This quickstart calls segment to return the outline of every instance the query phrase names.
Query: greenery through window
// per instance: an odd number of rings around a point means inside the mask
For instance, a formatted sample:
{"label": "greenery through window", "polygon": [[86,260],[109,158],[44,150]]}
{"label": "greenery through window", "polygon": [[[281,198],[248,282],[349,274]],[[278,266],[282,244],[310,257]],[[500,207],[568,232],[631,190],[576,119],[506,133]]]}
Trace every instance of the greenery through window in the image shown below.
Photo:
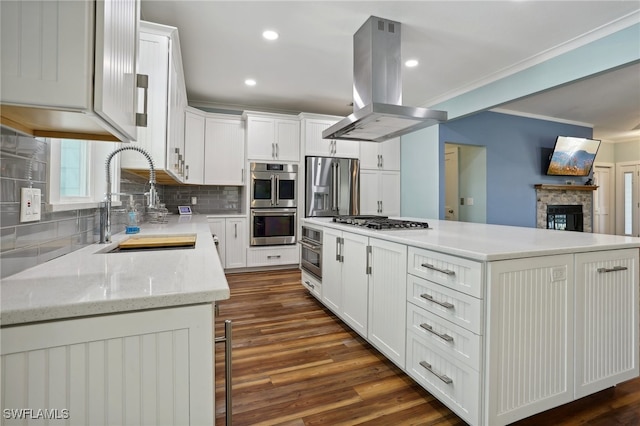
{"label": "greenery through window", "polygon": [[84,140],[77,140],[61,139],[60,166],[60,196],[65,198],[72,197],[89,197],[88,178],[87,170],[89,157],[89,149],[90,145]]}

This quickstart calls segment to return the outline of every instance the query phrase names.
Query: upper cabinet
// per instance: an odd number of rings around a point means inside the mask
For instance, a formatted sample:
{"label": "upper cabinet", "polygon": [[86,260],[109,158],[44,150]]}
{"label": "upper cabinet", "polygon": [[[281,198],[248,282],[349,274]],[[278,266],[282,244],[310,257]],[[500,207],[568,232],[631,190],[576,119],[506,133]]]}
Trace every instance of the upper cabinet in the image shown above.
{"label": "upper cabinet", "polygon": [[244,124],[240,116],[213,114],[207,114],[205,124],[204,160],[206,165],[204,173],[204,185],[244,185],[244,169],[245,165],[244,146],[245,133]]}
{"label": "upper cabinet", "polygon": [[391,170],[400,171],[400,138],[398,137],[380,143],[372,142],[360,142],[360,165],[361,169],[378,170]]}
{"label": "upper cabinet", "polygon": [[185,111],[184,156],[184,160],[185,164],[184,169],[183,182],[190,184],[203,184],[205,171],[205,160],[204,156],[205,148],[205,113],[194,108],[187,107]]}
{"label": "upper cabinet", "polygon": [[[175,183],[175,181],[187,183],[202,183],[202,171],[198,182],[198,171],[193,169],[193,165],[187,163],[185,148],[185,110],[187,106],[186,89],[183,74],[178,32],[176,28],[143,21],[140,25],[139,60],[138,69],[140,74],[148,75],[147,112],[147,127],[139,127],[137,138],[133,143],[148,151],[153,159],[159,183]],[[121,168],[147,175],[148,164],[144,157],[133,151],[124,151],[121,155]],[[202,162],[202,140],[200,140],[200,153],[191,157]]]}
{"label": "upper cabinet", "polygon": [[1,124],[34,136],[121,141],[136,140],[136,116],[137,96],[136,59],[138,40],[139,0],[113,1],[0,1],[1,29]]}
{"label": "upper cabinet", "polygon": [[264,160],[289,161],[296,162],[300,160],[300,120],[295,116],[291,116],[276,114],[269,114],[254,112],[245,112],[242,116],[246,118],[247,126],[246,138],[247,142],[247,156],[249,160]]}
{"label": "upper cabinet", "polygon": [[340,117],[328,116],[320,116],[303,113],[298,116],[301,118],[304,149],[304,156],[311,156],[337,157],[350,158],[358,158],[360,154],[360,142],[356,141],[338,140],[328,140],[322,138],[322,132],[326,129],[340,120]]}

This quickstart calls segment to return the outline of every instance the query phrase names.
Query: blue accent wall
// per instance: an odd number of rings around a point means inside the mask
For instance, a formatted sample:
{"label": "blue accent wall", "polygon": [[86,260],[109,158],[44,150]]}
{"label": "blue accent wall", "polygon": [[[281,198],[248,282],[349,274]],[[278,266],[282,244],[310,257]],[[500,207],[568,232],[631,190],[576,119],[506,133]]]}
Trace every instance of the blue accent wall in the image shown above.
{"label": "blue accent wall", "polygon": [[[543,171],[543,148],[552,149],[557,135],[592,138],[592,128],[492,112],[484,112],[475,115],[453,121],[439,126],[440,152],[444,152],[444,142],[486,147],[487,223],[531,227],[536,227],[536,194],[534,185],[542,183],[553,184],[564,184],[567,179],[574,180],[578,184],[583,184],[587,178],[574,178],[546,176]],[[440,156],[440,205],[444,207],[444,156]]]}

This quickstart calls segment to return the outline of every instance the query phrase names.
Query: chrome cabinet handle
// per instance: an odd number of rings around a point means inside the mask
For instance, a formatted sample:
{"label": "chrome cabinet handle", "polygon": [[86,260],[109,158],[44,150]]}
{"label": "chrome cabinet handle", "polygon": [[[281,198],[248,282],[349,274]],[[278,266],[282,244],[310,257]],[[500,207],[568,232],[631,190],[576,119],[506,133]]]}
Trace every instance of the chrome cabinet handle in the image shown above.
{"label": "chrome cabinet handle", "polygon": [[372,246],[367,244],[366,249],[366,274],[369,275],[372,273],[371,259],[372,253]]}
{"label": "chrome cabinet handle", "polygon": [[279,145],[277,142],[275,145],[275,158],[278,158],[279,156]]}
{"label": "chrome cabinet handle", "polygon": [[420,297],[425,299],[426,300],[437,304],[448,309],[453,309],[454,305],[448,302],[443,302],[436,300],[431,295],[424,293],[426,294],[421,294]]}
{"label": "chrome cabinet handle", "polygon": [[445,383],[448,384],[452,384],[453,380],[447,376],[443,374],[439,374],[434,371],[431,365],[425,361],[422,361],[418,363],[432,374],[433,374]]}
{"label": "chrome cabinet handle", "polygon": [[237,233],[237,223],[235,223],[234,226],[234,238],[237,238],[238,234]]}
{"label": "chrome cabinet handle", "polygon": [[307,285],[313,289],[315,289],[315,285],[310,282],[311,281],[305,280],[307,281],[304,281]]}
{"label": "chrome cabinet handle", "polygon": [[451,336],[447,334],[442,334],[435,331],[432,326],[426,323],[422,323],[421,325],[420,323],[420,327],[431,333],[444,340],[448,342],[453,342],[454,338]]}
{"label": "chrome cabinet handle", "polygon": [[340,237],[336,237],[336,261],[340,262]]}
{"label": "chrome cabinet handle", "polygon": [[272,143],[272,158],[275,158],[275,143]]}
{"label": "chrome cabinet handle", "polygon": [[442,269],[434,266],[434,265],[426,263],[422,263],[421,266],[428,269],[443,273],[450,276],[455,276],[455,271],[447,269]]}
{"label": "chrome cabinet handle", "polygon": [[144,89],[144,94],[143,113],[136,113],[136,127],[147,127],[148,115],[148,75],[140,74],[136,74],[136,87]]}
{"label": "chrome cabinet handle", "polygon": [[599,273],[607,273],[612,272],[623,271],[628,270],[628,267],[620,266],[615,266],[612,268],[598,268],[597,271]]}
{"label": "chrome cabinet handle", "polygon": [[244,168],[242,168],[241,171],[241,182],[244,183]]}
{"label": "chrome cabinet handle", "polygon": [[189,165],[186,165],[185,168],[185,180],[189,180]]}
{"label": "chrome cabinet handle", "polygon": [[383,202],[381,199],[380,204],[380,213],[383,213]]}
{"label": "chrome cabinet handle", "polygon": [[281,255],[269,255],[268,254],[267,259],[277,259],[281,258]]}
{"label": "chrome cabinet handle", "polygon": [[380,155],[380,168],[384,168],[383,163],[383,155]]}

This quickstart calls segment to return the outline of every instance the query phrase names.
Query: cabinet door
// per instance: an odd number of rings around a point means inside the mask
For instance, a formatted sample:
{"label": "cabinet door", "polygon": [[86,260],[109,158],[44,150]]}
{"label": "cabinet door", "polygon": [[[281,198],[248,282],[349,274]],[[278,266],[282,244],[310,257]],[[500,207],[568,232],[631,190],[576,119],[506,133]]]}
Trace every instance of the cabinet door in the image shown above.
{"label": "cabinet door", "polygon": [[217,250],[220,261],[222,267],[225,268],[225,252],[226,246],[225,242],[226,238],[226,222],[224,218],[208,218],[208,222],[212,235],[216,236],[218,240]]}
{"label": "cabinet door", "polygon": [[381,169],[386,170],[393,170],[400,171],[400,137],[397,137],[380,143],[380,154],[381,158],[380,165]]}
{"label": "cabinet door", "polygon": [[381,171],[379,175],[379,196],[381,211],[382,214],[388,216],[400,216],[400,172],[392,171]]}
{"label": "cabinet door", "polygon": [[368,303],[369,307],[368,340],[399,367],[404,368],[405,362],[406,296],[407,258],[407,247],[404,245],[371,238],[369,242],[371,253],[367,263],[370,267],[369,276]]}
{"label": "cabinet door", "polygon": [[185,111],[185,165],[184,182],[191,184],[203,184],[204,174],[205,133],[205,119],[203,115],[193,113],[189,111]]}
{"label": "cabinet door", "polygon": [[360,142],[360,168],[365,169],[376,170],[380,168],[380,143],[363,141],[364,142]]}
{"label": "cabinet door", "polygon": [[367,251],[368,237],[351,233],[343,232],[342,257],[343,255],[342,278],[342,299],[341,317],[350,327],[364,337],[367,338],[368,294],[367,259]]}
{"label": "cabinet door", "polygon": [[135,140],[137,136],[135,107],[136,103],[136,67],[139,19],[139,0],[124,0],[116,2],[100,1],[96,2],[95,33],[94,104],[94,111],[130,140]]}
{"label": "cabinet door", "polygon": [[333,124],[331,121],[306,119],[304,124],[305,126],[305,155],[310,156],[332,156],[333,152],[333,140],[322,139],[322,132]]}
{"label": "cabinet door", "polygon": [[485,392],[485,425],[503,425],[574,400],[574,260],[572,254],[513,260],[490,262],[487,267],[488,273],[486,310],[487,328],[485,335],[485,379],[489,385]]}
{"label": "cabinet door", "polygon": [[244,128],[241,120],[232,118],[227,119],[217,118],[206,118],[205,146],[204,150],[205,160],[204,185],[244,185],[244,169],[245,165],[244,152]]}
{"label": "cabinet door", "polygon": [[323,231],[322,262],[322,283],[323,287],[322,296],[322,300],[326,306],[336,313],[340,313],[342,294],[342,264],[339,258],[340,252],[342,233],[325,227]]}
{"label": "cabinet door", "polygon": [[[182,67],[181,57],[176,32],[173,32],[170,42],[170,53],[168,87],[168,105],[166,150],[167,160],[167,170],[180,180],[184,179],[186,170],[185,136],[185,116],[184,112],[187,105],[186,89]],[[173,162],[169,159],[177,159],[178,160]]]}
{"label": "cabinet door", "polygon": [[250,160],[272,160],[276,158],[275,124],[273,118],[255,117],[247,117],[247,155]]}
{"label": "cabinet door", "polygon": [[246,266],[246,251],[248,242],[246,225],[247,221],[243,218],[226,218],[225,252],[226,268],[237,268]]}
{"label": "cabinet door", "polygon": [[379,172],[371,170],[360,170],[360,214],[365,215],[381,215],[379,192]]}
{"label": "cabinet door", "polygon": [[638,376],[639,372],[638,365],[638,249],[576,254],[576,310],[575,325],[576,331],[575,398],[582,397]]}
{"label": "cabinet door", "polygon": [[[167,111],[168,95],[167,91],[169,51],[169,37],[156,34],[151,34],[141,31],[139,45],[138,74],[149,75],[148,100],[148,108],[147,127],[137,127],[137,140],[131,144],[144,149],[152,156],[155,167],[161,170],[165,168],[167,129]],[[125,151],[120,154],[121,168],[148,169],[149,165],[145,157],[134,151]]]}
{"label": "cabinet door", "polygon": [[359,158],[360,154],[360,141],[336,140],[334,143],[334,156],[342,158]]}
{"label": "cabinet door", "polygon": [[290,161],[299,161],[300,132],[300,123],[296,120],[275,120],[275,157],[277,160]]}

